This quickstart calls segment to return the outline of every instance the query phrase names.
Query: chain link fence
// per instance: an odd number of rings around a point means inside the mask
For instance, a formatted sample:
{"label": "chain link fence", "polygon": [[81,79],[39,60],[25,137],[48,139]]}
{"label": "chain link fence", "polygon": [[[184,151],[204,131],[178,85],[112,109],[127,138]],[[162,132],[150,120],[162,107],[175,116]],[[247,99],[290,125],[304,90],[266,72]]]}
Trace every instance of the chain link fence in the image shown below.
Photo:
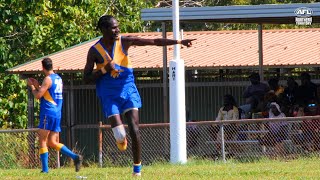
{"label": "chain link fence", "polygon": [[[226,121],[216,121],[194,122],[187,123],[187,154],[188,158],[222,160],[235,159],[245,161],[261,158],[280,158],[289,159],[312,155],[319,155],[320,149],[320,116],[306,116],[302,117],[296,117],[276,119],[249,119]],[[158,161],[170,161],[170,132],[169,124],[164,124],[159,124],[141,125],[140,130],[142,141],[142,160],[144,164],[149,164]],[[101,137],[101,152],[100,166],[111,165],[127,165],[132,163],[131,144],[131,140],[128,135],[128,150],[124,152],[120,152],[117,148],[110,126],[100,126]]]}
{"label": "chain link fence", "polygon": [[[23,130],[0,130],[0,169],[23,168],[39,168],[41,167],[39,155],[39,145],[38,140],[37,129],[27,129]],[[59,155],[55,150],[49,149],[49,166],[52,168],[56,168],[60,166],[60,162]]]}
{"label": "chain link fence", "polygon": [[[320,116],[304,116],[302,117],[290,117],[278,119],[249,119],[222,121],[187,122],[187,134],[187,154],[188,158],[220,160],[226,161],[230,159],[236,159],[241,161],[245,161],[262,158],[278,158],[289,159],[313,155],[319,155],[320,149]],[[40,168],[38,137],[37,136],[37,129],[29,129],[25,130],[0,130],[0,169],[21,168]],[[140,125],[140,130],[142,141],[142,158],[143,164],[150,164],[161,161],[168,162],[170,159],[170,128],[168,123],[160,124],[144,124]],[[124,152],[120,152],[117,148],[110,125],[95,126],[99,136],[91,141],[98,143],[99,158],[98,162],[101,167],[112,166],[124,166],[132,164],[131,141],[130,136],[128,136],[128,149]],[[55,168],[60,167],[60,156],[55,150],[49,149],[50,168]]]}
{"label": "chain link fence", "polygon": [[[140,125],[140,131],[142,142],[142,149],[143,163],[146,164],[153,163],[151,162],[168,161],[170,158],[170,141],[169,124],[164,124],[160,124]],[[126,130],[128,142],[128,149],[122,153],[118,150],[114,136],[110,126],[101,126],[102,140],[102,147],[101,151],[102,155],[102,160],[100,161],[102,166],[111,164],[114,165],[127,165],[132,164],[132,156],[131,147],[132,142],[126,125]]]}

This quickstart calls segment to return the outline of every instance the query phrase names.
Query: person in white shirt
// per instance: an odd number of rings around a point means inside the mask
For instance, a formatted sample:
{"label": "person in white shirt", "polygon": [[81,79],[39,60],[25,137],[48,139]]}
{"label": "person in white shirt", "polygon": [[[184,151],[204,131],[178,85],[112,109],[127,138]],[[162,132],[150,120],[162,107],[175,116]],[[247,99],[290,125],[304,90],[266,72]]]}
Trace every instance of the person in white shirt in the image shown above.
{"label": "person in white shirt", "polygon": [[[265,146],[274,147],[273,155],[277,156],[280,155],[284,155],[284,150],[283,141],[287,139],[288,135],[288,122],[285,120],[281,121],[271,122],[268,123],[268,128],[269,132],[262,138],[260,139],[260,143]],[[280,106],[275,102],[271,102],[270,105],[269,115],[269,119],[282,118],[286,117],[284,113],[282,112]]]}
{"label": "person in white shirt", "polygon": [[[238,120],[239,118],[239,110],[236,104],[235,98],[231,95],[230,94],[226,94],[224,97],[224,106],[222,106],[219,110],[218,115],[216,118],[216,120]],[[237,125],[235,124],[227,124],[229,125],[224,125],[224,129],[225,135],[226,140],[229,140],[234,138],[234,137],[237,133]]]}

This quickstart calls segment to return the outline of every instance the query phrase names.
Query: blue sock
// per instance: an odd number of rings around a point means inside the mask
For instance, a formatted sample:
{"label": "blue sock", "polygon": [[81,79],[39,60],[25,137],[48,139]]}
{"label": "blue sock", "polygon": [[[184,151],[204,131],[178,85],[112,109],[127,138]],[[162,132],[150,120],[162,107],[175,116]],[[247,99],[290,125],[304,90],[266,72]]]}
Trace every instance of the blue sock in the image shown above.
{"label": "blue sock", "polygon": [[40,153],[40,158],[42,166],[42,172],[47,173],[48,173],[49,168],[48,165],[48,149],[46,148],[40,148],[39,155]]}
{"label": "blue sock", "polygon": [[77,158],[78,156],[78,155],[74,153],[64,145],[60,143],[59,143],[55,149],[59,151],[63,154],[67,156],[72,158],[73,160]]}
{"label": "blue sock", "polygon": [[133,167],[133,172],[136,173],[141,173],[141,171],[142,167],[141,162],[138,164],[134,164]]}

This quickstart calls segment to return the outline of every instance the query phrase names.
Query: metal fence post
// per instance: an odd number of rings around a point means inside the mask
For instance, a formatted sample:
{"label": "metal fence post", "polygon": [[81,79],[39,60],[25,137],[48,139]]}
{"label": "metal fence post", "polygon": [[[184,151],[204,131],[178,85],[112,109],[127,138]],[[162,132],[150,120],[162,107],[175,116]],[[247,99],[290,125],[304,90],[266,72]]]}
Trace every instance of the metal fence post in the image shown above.
{"label": "metal fence post", "polygon": [[222,159],[225,163],[226,161],[225,145],[224,132],[224,127],[223,122],[220,126],[221,138],[221,147]]}
{"label": "metal fence post", "polygon": [[70,104],[70,123],[71,139],[71,146],[69,147],[74,148],[76,148],[76,142],[77,142],[75,134],[75,130],[74,126],[76,125],[75,116],[75,107],[73,105],[75,101],[74,94],[74,85],[73,81],[74,77],[72,73],[70,79],[70,101],[68,102],[72,102]]}
{"label": "metal fence post", "polygon": [[101,168],[103,164],[102,155],[102,145],[103,141],[102,130],[102,123],[100,120],[99,125],[98,139],[99,149],[99,165]]}
{"label": "metal fence post", "polygon": [[[28,109],[28,128],[33,128],[34,126],[34,97],[30,88],[27,88],[28,96],[28,101],[27,105]],[[28,133],[28,141],[27,139],[29,146],[29,159],[34,159],[38,158],[36,151],[35,141],[36,137],[37,136],[33,133]],[[36,165],[35,161],[32,161],[30,165],[31,167],[35,167]]]}
{"label": "metal fence post", "polygon": [[[57,155],[56,153],[57,157],[57,168],[60,168],[60,152],[58,151],[56,151]],[[57,142],[60,142],[60,132],[59,135],[57,137]]]}

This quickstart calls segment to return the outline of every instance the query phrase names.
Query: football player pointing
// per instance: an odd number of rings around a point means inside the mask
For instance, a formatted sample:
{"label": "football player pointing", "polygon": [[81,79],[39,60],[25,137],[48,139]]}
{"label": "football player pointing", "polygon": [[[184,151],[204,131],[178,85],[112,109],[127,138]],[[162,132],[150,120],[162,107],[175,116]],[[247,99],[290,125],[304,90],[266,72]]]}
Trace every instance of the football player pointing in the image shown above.
{"label": "football player pointing", "polygon": [[[107,15],[100,16],[98,23],[98,28],[102,34],[102,38],[88,50],[87,61],[84,70],[84,80],[86,83],[95,82],[96,86],[97,95],[100,100],[105,118],[111,123],[112,130],[118,147],[120,151],[126,150],[127,146],[126,131],[125,131],[121,117],[121,113],[126,117],[132,142],[133,164],[133,175],[137,176],[141,176],[141,141],[139,129],[139,117],[138,110],[141,106],[141,101],[139,93],[134,82],[133,67],[128,55],[129,46],[144,46],[149,45],[162,46],[180,44],[189,47],[191,46],[194,39],[179,40],[165,39],[161,38],[153,39],[145,39],[133,36],[121,36],[118,22],[113,16]],[[97,68],[96,70],[93,69],[95,64]]]}

